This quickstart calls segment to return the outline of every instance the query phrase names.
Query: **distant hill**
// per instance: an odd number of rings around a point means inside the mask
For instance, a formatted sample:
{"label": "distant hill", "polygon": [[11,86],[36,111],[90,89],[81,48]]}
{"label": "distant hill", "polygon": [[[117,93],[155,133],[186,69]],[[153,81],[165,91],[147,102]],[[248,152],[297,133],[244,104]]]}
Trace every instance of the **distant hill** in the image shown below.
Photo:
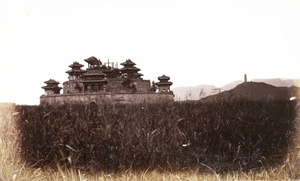
{"label": "distant hill", "polygon": [[238,81],[234,81],[225,85],[221,87],[220,86],[221,92],[233,89],[233,88],[242,83],[244,82],[241,80],[236,80]]}
{"label": "distant hill", "polygon": [[251,81],[256,82],[262,82],[278,87],[290,87],[294,85],[295,86],[300,87],[300,79],[282,79],[276,78],[278,79],[254,79]]}
{"label": "distant hill", "polygon": [[213,90],[218,88],[212,85],[197,85],[199,86],[187,87],[181,87],[173,88],[172,91],[174,92],[175,96],[175,100],[179,101],[186,100],[198,100],[204,97],[206,97],[210,95],[212,95]]}
{"label": "distant hill", "polygon": [[[202,85],[187,87],[181,87],[173,88],[172,91],[174,92],[175,96],[175,100],[198,100],[205,97],[218,93],[218,90],[215,89],[220,89],[220,92],[222,92],[230,90],[234,88],[243,82],[242,80],[238,80],[227,84],[219,88],[213,85]],[[300,87],[300,79],[282,79],[279,78],[275,79],[253,79],[252,82],[262,82],[278,87],[288,87],[295,86]]]}
{"label": "distant hill", "polygon": [[201,100],[205,102],[210,102],[224,100],[228,100],[245,99],[254,101],[265,100],[290,100],[291,97],[295,97],[300,98],[300,88],[295,86],[291,87],[278,87],[268,84],[261,82],[245,82],[238,85],[233,89],[219,93],[219,94],[209,96]]}

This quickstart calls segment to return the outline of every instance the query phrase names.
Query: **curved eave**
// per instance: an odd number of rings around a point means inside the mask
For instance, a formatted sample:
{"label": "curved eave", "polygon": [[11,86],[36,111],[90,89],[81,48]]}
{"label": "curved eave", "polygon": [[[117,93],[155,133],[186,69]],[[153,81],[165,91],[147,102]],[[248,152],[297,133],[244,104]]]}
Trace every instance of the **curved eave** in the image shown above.
{"label": "curved eave", "polygon": [[85,65],[79,64],[72,64],[68,66],[71,68],[76,67],[80,68],[84,66]]}
{"label": "curved eave", "polygon": [[93,64],[102,65],[102,62],[100,60],[96,61],[92,60],[84,60],[89,64]]}
{"label": "curved eave", "polygon": [[95,57],[91,57],[87,59],[85,59],[83,60],[89,64],[97,64],[102,65],[102,62]]}
{"label": "curved eave", "polygon": [[52,79],[49,80],[44,82],[44,83],[49,84],[59,84],[59,82]]}
{"label": "curved eave", "polygon": [[124,66],[124,67],[128,65],[133,66],[137,64],[133,63],[129,63],[125,62],[120,64]]}
{"label": "curved eave", "polygon": [[50,90],[53,89],[51,90],[56,89],[62,89],[62,87],[52,87],[44,86],[40,88],[47,90]]}
{"label": "curved eave", "polygon": [[128,59],[124,62],[120,64],[124,66],[129,65],[134,65],[132,66],[137,65],[129,59]]}
{"label": "curved eave", "polygon": [[143,76],[145,76],[143,74],[139,73],[135,73],[132,75]]}
{"label": "curved eave", "polygon": [[158,77],[158,80],[170,80],[170,77],[168,76],[163,75],[163,76]]}
{"label": "curved eave", "polygon": [[158,85],[172,85],[174,83],[172,82],[158,82],[154,84]]}
{"label": "curved eave", "polygon": [[103,73],[87,73],[82,75],[85,77],[96,76],[101,76],[99,77],[104,76],[106,75]]}
{"label": "curved eave", "polygon": [[125,70],[134,71],[140,71],[140,69],[135,67],[125,67],[119,70],[123,71],[127,71]]}
{"label": "curved eave", "polygon": [[108,81],[106,80],[83,80],[80,82],[85,83],[108,83]]}
{"label": "curved eave", "polygon": [[71,69],[73,70],[69,70],[64,73],[85,73],[87,71],[83,70],[77,70]]}

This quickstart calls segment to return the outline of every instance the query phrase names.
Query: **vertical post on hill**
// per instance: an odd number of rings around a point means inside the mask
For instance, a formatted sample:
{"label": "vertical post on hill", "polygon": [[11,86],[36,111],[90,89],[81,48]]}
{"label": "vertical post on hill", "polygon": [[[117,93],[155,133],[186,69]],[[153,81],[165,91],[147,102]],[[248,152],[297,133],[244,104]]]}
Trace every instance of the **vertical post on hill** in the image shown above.
{"label": "vertical post on hill", "polygon": [[244,82],[247,82],[247,74],[244,74]]}

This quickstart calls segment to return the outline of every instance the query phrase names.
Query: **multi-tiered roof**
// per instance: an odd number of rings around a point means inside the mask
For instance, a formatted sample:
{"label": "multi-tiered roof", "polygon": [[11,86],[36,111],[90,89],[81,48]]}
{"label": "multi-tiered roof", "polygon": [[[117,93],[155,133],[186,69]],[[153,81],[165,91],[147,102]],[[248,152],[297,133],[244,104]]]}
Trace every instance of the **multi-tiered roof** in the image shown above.
{"label": "multi-tiered roof", "polygon": [[93,91],[103,90],[104,85],[108,83],[107,79],[105,79],[105,75],[102,71],[101,68],[102,62],[93,56],[85,60],[88,64],[87,72],[83,74],[83,77],[81,82],[83,83],[85,90],[95,90]]}
{"label": "multi-tiered roof", "polygon": [[81,78],[82,74],[86,72],[85,70],[81,70],[81,67],[83,67],[83,65],[76,61],[74,62],[72,62],[74,63],[68,66],[72,69],[65,72],[69,74],[69,80],[75,80]]}
{"label": "multi-tiered roof", "polygon": [[59,82],[54,80],[55,79],[48,79],[50,80],[43,82],[47,84],[47,85],[42,87],[45,91],[48,94],[46,95],[55,94],[59,94],[61,89],[62,89],[62,88],[58,86]]}
{"label": "multi-tiered roof", "polygon": [[173,83],[169,81],[170,79],[170,77],[165,75],[161,75],[163,76],[159,76],[158,79],[160,82],[155,83],[158,85],[172,85]]}
{"label": "multi-tiered roof", "polygon": [[166,93],[170,92],[170,86],[173,84],[170,80],[169,82],[170,78],[170,77],[165,75],[161,75],[163,76],[158,77],[158,80],[161,81],[156,83],[156,84],[158,88],[159,93]]}
{"label": "multi-tiered roof", "polygon": [[137,65],[129,59],[128,59],[124,62],[120,64],[124,66],[121,70],[120,68],[122,74],[124,78],[128,78],[137,79],[142,78],[140,77],[144,75],[142,74],[137,72],[141,70],[140,69],[134,66]]}

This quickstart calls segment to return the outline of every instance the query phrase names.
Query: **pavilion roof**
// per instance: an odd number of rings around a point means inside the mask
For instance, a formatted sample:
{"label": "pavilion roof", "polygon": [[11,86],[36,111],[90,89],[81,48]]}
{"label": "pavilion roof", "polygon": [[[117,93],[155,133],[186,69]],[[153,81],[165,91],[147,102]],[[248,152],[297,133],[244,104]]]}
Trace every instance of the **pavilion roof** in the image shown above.
{"label": "pavilion roof", "polygon": [[98,64],[98,62],[101,66],[102,62],[100,60],[93,56],[90,57],[86,59],[83,60],[90,64]]}
{"label": "pavilion roof", "polygon": [[134,73],[134,75],[144,76],[142,75],[144,74],[138,73]]}
{"label": "pavilion roof", "polygon": [[58,90],[62,89],[62,87],[56,86],[42,86],[44,87],[40,87],[46,90],[56,89],[60,89]]}
{"label": "pavilion roof", "polygon": [[55,79],[49,79],[49,80],[44,82],[44,83],[49,84],[59,84],[59,82],[54,80]]}
{"label": "pavilion roof", "polygon": [[76,62],[72,62],[74,63],[68,66],[72,68],[75,67],[79,67],[80,68],[84,66],[85,65],[80,64],[79,62],[75,61]]}
{"label": "pavilion roof", "polygon": [[174,83],[170,81],[166,82],[160,82],[154,83],[157,85],[172,85]]}
{"label": "pavilion roof", "polygon": [[105,74],[101,72],[87,72],[89,73],[84,73],[83,76],[86,77],[99,76],[105,76]]}
{"label": "pavilion roof", "polygon": [[82,73],[85,73],[87,71],[79,69],[78,70],[74,69],[73,69],[71,70],[66,71],[66,73],[80,73],[78,74]]}
{"label": "pavilion roof", "polygon": [[91,74],[84,74],[83,77],[82,82],[88,83],[88,82],[92,83],[91,82],[99,83],[102,82],[106,83],[107,81],[105,77],[105,74],[101,73],[93,73]]}
{"label": "pavilion roof", "polygon": [[121,71],[126,70],[139,71],[140,71],[140,69],[136,67],[124,67],[120,69]]}
{"label": "pavilion roof", "polygon": [[129,65],[133,65],[131,66],[137,65],[129,59],[128,59],[124,62],[120,64],[124,66]]}
{"label": "pavilion roof", "polygon": [[171,78],[169,76],[163,75],[161,76],[160,77],[159,75],[158,80],[169,80]]}

